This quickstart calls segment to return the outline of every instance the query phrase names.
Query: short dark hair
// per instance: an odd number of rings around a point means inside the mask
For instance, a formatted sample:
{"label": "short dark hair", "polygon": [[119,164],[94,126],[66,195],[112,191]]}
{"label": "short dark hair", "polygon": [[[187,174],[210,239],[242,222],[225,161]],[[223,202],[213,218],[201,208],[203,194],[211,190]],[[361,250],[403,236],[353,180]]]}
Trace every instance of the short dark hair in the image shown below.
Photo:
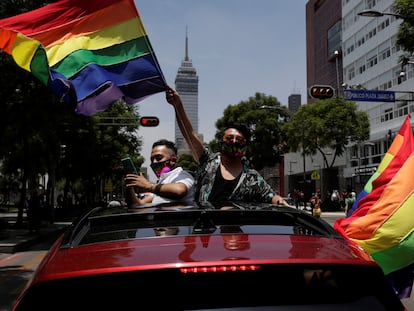
{"label": "short dark hair", "polygon": [[169,149],[173,151],[176,156],[177,154],[177,149],[174,142],[165,139],[161,139],[159,140],[154,142],[152,146],[152,148],[156,147],[157,146],[165,146]]}
{"label": "short dark hair", "polygon": [[237,123],[237,122],[235,123],[227,124],[224,129],[223,133],[228,129],[233,128],[237,130],[241,133],[242,133],[248,143],[249,143],[251,138],[251,134],[250,130],[246,124],[242,123]]}

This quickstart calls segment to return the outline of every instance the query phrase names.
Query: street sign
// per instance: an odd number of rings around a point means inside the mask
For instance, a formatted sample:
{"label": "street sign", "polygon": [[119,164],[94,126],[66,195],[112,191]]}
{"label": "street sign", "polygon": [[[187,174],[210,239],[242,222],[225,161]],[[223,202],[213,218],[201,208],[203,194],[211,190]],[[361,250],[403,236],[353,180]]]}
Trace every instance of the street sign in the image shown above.
{"label": "street sign", "polygon": [[344,90],[344,98],[345,100],[356,101],[363,101],[384,102],[395,102],[395,92],[391,91],[369,90],[363,90],[348,89]]}
{"label": "street sign", "polygon": [[320,173],[317,171],[313,171],[311,174],[311,179],[314,180],[320,180],[321,176],[320,178]]}
{"label": "street sign", "polygon": [[355,170],[355,175],[371,175],[375,173],[377,169],[377,167],[357,167],[353,170]]}

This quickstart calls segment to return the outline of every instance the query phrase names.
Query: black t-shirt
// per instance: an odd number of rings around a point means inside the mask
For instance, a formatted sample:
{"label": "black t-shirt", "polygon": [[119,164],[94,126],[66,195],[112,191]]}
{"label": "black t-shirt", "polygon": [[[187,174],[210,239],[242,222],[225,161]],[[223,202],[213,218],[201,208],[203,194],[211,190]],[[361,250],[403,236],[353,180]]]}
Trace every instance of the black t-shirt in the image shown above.
{"label": "black t-shirt", "polygon": [[240,178],[241,174],[238,175],[235,179],[231,180],[227,180],[223,178],[220,167],[219,166],[216,172],[215,179],[212,189],[212,190],[208,198],[208,201],[213,202],[219,202],[228,201],[230,196],[237,184]]}

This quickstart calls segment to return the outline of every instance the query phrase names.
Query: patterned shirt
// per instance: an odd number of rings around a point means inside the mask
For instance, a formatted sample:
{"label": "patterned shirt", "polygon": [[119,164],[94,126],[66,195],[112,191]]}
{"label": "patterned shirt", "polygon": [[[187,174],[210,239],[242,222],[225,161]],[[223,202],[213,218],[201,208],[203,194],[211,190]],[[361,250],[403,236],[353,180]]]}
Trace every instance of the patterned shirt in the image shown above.
{"label": "patterned shirt", "polygon": [[[270,203],[275,194],[271,187],[256,170],[249,168],[247,164],[243,163],[243,169],[239,180],[228,200],[231,201],[257,202]],[[206,148],[200,158],[200,164],[196,173],[196,189],[195,200],[202,204],[208,204],[210,195],[215,179],[217,169],[220,169],[220,153],[213,153],[207,148]]]}

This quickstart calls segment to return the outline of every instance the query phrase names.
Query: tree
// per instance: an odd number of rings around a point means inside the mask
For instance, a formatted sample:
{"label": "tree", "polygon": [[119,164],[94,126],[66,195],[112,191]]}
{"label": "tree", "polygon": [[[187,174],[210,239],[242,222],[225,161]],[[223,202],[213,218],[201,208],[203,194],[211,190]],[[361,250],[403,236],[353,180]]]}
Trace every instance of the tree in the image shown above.
{"label": "tree", "polygon": [[190,173],[194,176],[195,176],[195,173],[198,167],[198,165],[191,154],[187,153],[182,153],[184,154],[179,155],[177,163],[178,164],[176,165],[181,167],[186,171]]}
{"label": "tree", "polygon": [[280,162],[281,156],[287,151],[286,138],[281,125],[289,120],[290,114],[287,108],[281,105],[277,98],[260,93],[256,93],[254,97],[249,97],[248,101],[242,101],[235,105],[230,105],[224,110],[223,117],[216,121],[216,127],[218,130],[215,136],[215,141],[209,143],[213,150],[217,150],[217,143],[221,138],[222,133],[226,125],[237,122],[246,124],[252,132],[252,138],[248,148],[247,155],[248,159],[254,168],[261,170],[264,167],[270,167]]}
{"label": "tree", "polygon": [[401,58],[403,65],[406,65],[408,61],[413,56],[414,50],[414,2],[411,0],[396,0],[394,7],[395,13],[399,15],[403,21],[400,26],[398,33],[397,42],[407,54]]}
{"label": "tree", "polygon": [[[360,142],[368,139],[370,130],[369,121],[366,112],[357,110],[357,104],[341,99],[334,98],[330,99],[316,101],[311,104],[301,106],[299,110],[294,114],[290,122],[284,124],[284,129],[288,138],[288,143],[290,151],[294,152],[301,151],[308,155],[320,153],[323,159],[326,168],[332,168],[337,157],[343,155],[348,145],[353,142]],[[328,162],[324,148],[328,148],[334,152],[332,162]]]}
{"label": "tree", "polygon": [[[37,80],[33,75],[18,67],[10,55],[0,51],[1,84],[0,93],[0,150],[1,178],[9,183],[18,181],[21,201],[25,200],[27,192],[26,185],[30,188],[36,187],[40,176],[49,175],[49,180],[64,183],[65,191],[72,191],[76,188],[80,191],[89,193],[90,201],[103,194],[98,192],[104,180],[112,179],[117,182],[116,189],[122,189],[122,170],[119,159],[129,153],[137,164],[143,163],[143,157],[139,154],[141,147],[141,138],[137,137],[138,124],[106,126],[100,126],[100,117],[122,117],[137,118],[138,113],[134,108],[118,102],[105,112],[100,113],[93,117],[74,114],[74,107],[62,102],[44,85]],[[31,1],[21,0],[3,0],[0,4],[0,17],[6,17],[19,14],[55,1],[35,0]],[[17,224],[22,224],[23,204],[19,204],[19,213]],[[53,204],[53,192],[49,196],[50,204]]]}

